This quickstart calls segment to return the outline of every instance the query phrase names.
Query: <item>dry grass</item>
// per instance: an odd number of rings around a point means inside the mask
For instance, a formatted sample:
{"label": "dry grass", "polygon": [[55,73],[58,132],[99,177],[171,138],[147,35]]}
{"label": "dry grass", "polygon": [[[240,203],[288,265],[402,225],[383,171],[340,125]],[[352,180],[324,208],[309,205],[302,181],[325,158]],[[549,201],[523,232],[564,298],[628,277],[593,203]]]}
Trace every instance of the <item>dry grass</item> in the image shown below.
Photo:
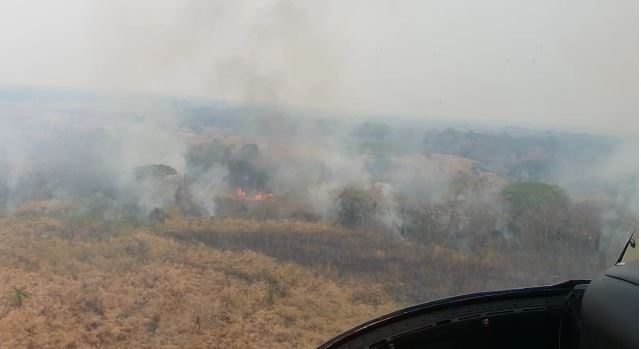
{"label": "dry grass", "polygon": [[388,233],[349,229],[311,222],[232,219],[191,219],[175,218],[147,230],[91,221],[60,221],[32,211],[0,219],[0,348],[127,348],[131,347],[166,348],[231,347],[292,348],[313,346],[357,324],[405,305],[468,292],[555,282],[575,277],[590,270],[583,257],[556,251],[545,252],[488,245],[468,250],[454,250],[445,246],[412,244]]}
{"label": "dry grass", "polygon": [[594,271],[589,256],[576,255],[567,251],[550,248],[545,251],[511,247],[500,244],[496,241],[462,250],[456,250],[439,244],[423,245],[408,242],[391,233],[362,230],[351,230],[319,223],[289,221],[258,221],[234,219],[193,220],[173,219],[163,226],[156,227],[156,230],[181,241],[193,241],[217,248],[236,251],[251,250],[274,257],[283,262],[293,262],[311,268],[328,277],[352,283],[377,283],[399,303],[412,304],[454,295],[504,288],[534,286],[564,281],[573,278],[589,278]]}
{"label": "dry grass", "polygon": [[[279,263],[275,259],[250,251],[222,251],[199,244],[185,244],[142,230],[115,233],[98,239],[65,234],[66,227],[60,221],[36,216],[0,218],[0,348],[75,348],[95,347],[108,348],[223,348],[284,348],[311,347],[361,322],[399,307],[374,285],[361,286],[333,280],[314,271],[291,263]],[[16,288],[27,294],[18,305],[15,300]]]}
{"label": "dry grass", "polygon": [[294,262],[317,270],[325,275],[351,282],[371,283],[375,282],[384,286],[385,291],[401,303],[415,303],[461,293],[496,288],[505,277],[497,270],[503,259],[497,255],[489,259],[470,253],[461,253],[439,245],[421,246],[404,241],[390,234],[372,231],[345,229],[324,224],[293,221],[256,221],[235,219],[209,220],[198,221],[194,220],[174,219],[158,229],[179,240],[202,242],[212,247],[237,251],[252,250],[275,257],[284,262]]}

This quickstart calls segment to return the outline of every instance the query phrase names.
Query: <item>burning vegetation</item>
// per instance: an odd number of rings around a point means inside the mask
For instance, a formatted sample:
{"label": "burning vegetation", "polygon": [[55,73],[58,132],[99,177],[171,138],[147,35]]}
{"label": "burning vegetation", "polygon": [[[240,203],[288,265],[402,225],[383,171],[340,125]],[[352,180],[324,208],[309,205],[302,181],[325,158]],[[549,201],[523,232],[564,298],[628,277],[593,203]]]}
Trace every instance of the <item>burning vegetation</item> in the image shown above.
{"label": "burning vegetation", "polygon": [[[255,119],[243,126],[226,124],[243,118],[225,119],[193,128],[186,122],[170,132],[163,127],[143,144],[158,144],[149,154],[139,145],[141,134],[122,136],[123,128],[46,129],[50,134],[33,147],[23,144],[21,158],[30,160],[29,167],[0,153],[0,228],[3,244],[0,248],[0,327],[0,347],[149,346],[209,347],[214,346],[251,347],[259,337],[270,347],[310,347],[360,322],[400,306],[465,292],[552,283],[572,278],[589,278],[613,259],[637,218],[630,204],[637,195],[636,174],[623,173],[614,181],[585,176],[590,190],[576,192],[576,179],[560,175],[569,163],[584,170],[604,163],[614,146],[609,141],[564,134],[520,137],[446,130],[408,130],[372,123],[344,126],[337,134],[329,121],[311,121],[311,126],[293,122],[283,129],[257,130]],[[220,130],[236,128],[233,138]]]}
{"label": "burning vegetation", "polygon": [[[263,201],[270,200],[274,197],[273,196],[272,194],[264,193],[259,191],[252,196],[250,196],[253,200],[258,201]],[[246,191],[240,187],[236,187],[236,191],[235,191],[237,199],[248,199]]]}

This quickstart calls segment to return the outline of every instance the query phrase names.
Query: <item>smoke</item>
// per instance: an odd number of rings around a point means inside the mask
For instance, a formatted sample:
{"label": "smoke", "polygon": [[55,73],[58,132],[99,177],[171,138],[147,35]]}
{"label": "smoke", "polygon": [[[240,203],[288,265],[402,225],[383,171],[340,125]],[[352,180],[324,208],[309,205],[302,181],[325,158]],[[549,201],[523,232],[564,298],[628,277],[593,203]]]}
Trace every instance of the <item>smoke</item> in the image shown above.
{"label": "smoke", "polygon": [[330,104],[341,79],[341,42],[329,35],[327,17],[331,11],[330,7],[291,1],[272,0],[255,3],[243,1],[229,2],[198,0],[181,1],[163,0],[152,3],[135,5],[122,1],[99,4],[95,10],[99,14],[89,30],[94,69],[90,76],[90,80],[106,90],[208,96],[237,103],[275,106],[283,104],[311,105]]}
{"label": "smoke", "polygon": [[217,166],[197,176],[191,183],[189,190],[190,194],[193,199],[199,206],[201,210],[206,216],[211,217],[216,216],[216,206],[215,197],[228,191],[225,180],[229,175],[228,170],[222,166]]}
{"label": "smoke", "polygon": [[137,166],[160,162],[183,171],[185,144],[170,133],[171,123],[167,109],[161,103],[150,106],[147,102],[124,99],[91,97],[69,102],[44,102],[28,98],[4,101],[0,114],[0,174],[4,204],[9,210],[28,200],[62,199],[99,194],[114,199],[124,199],[134,192],[138,193],[138,204],[142,207],[167,206],[170,194],[157,190],[157,184],[136,182],[134,171]]}
{"label": "smoke", "polygon": [[403,115],[417,119],[433,118],[498,125],[507,123],[538,128],[560,128],[624,134],[638,133],[638,1],[628,0],[613,3],[598,1],[541,1],[525,5],[502,0],[476,5],[460,1],[412,1],[408,4],[372,0],[365,9],[358,1],[303,2],[287,0],[248,1],[166,0],[133,3],[120,0],[106,2],[67,0],[50,5],[28,1],[2,3],[0,14],[0,41],[4,55],[0,75],[5,83],[91,88],[121,93],[131,92],[215,98],[242,104],[292,105],[355,113]]}
{"label": "smoke", "polygon": [[[440,236],[453,246],[472,247],[489,234],[494,238],[510,235],[509,215],[500,198],[501,189],[513,181],[541,181],[562,186],[578,209],[557,224],[576,224],[569,229],[599,232],[598,249],[611,260],[630,227],[638,221],[638,155],[634,139],[551,131],[517,130],[506,136],[505,129],[477,132],[430,128],[417,122],[409,133],[406,122],[400,126],[379,116],[376,122],[363,122],[340,115],[282,107],[276,108],[225,104],[209,100],[92,93],[63,90],[5,88],[0,91],[0,206],[5,213],[33,209],[82,215],[117,221],[128,215],[151,219],[158,208],[172,215],[192,215],[209,217],[284,218],[319,220],[328,223],[341,222],[342,193],[351,188],[364,193],[369,221],[364,228],[384,229],[406,239]],[[137,175],[141,167],[160,170],[159,175]],[[235,196],[237,186],[248,194],[242,198]]]}
{"label": "smoke", "polygon": [[384,224],[387,229],[394,232],[400,232],[403,225],[403,221],[400,214],[400,209],[395,197],[396,192],[392,186],[386,183],[376,183],[375,188],[378,191],[379,195],[377,199],[379,208],[376,219]]}
{"label": "smoke", "polygon": [[[0,70],[5,82],[85,88],[66,90],[2,89],[0,97],[0,204],[9,211],[32,201],[64,202],[99,201],[106,217],[126,206],[145,216],[156,207],[167,210],[177,207],[206,216],[219,216],[217,198],[229,196],[238,185],[248,192],[273,194],[276,199],[288,198],[323,220],[334,221],[341,191],[353,187],[378,193],[376,220],[394,232],[403,224],[399,196],[412,208],[449,200],[453,185],[471,185],[464,177],[471,176],[483,183],[476,192],[469,190],[456,199],[490,204],[510,181],[543,181],[562,186],[575,201],[603,202],[602,232],[610,237],[620,227],[612,222],[638,212],[638,71],[637,2],[625,0],[612,4],[595,1],[559,3],[552,1],[515,5],[498,0],[476,5],[456,1],[416,2],[402,5],[376,0],[366,6],[352,1],[300,2],[285,0],[251,1],[163,0],[134,4],[120,0],[96,3],[71,1],[64,6],[13,5],[0,12],[0,35],[20,35],[1,41],[7,63]],[[597,131],[610,137],[508,129],[512,135],[503,137],[493,125]],[[137,167],[160,163],[176,170],[174,176],[140,179],[135,176]],[[487,137],[468,132],[427,132],[429,121],[447,125],[463,121],[467,130],[487,132]],[[207,145],[198,155],[193,149]],[[362,123],[369,118],[381,123]]]}
{"label": "smoke", "polygon": [[626,208],[628,212],[634,213],[638,212],[639,199],[638,172],[639,166],[638,135],[613,139],[607,152],[597,153],[592,159],[579,156],[573,161],[567,161],[563,166],[559,166],[555,174],[559,183],[567,188],[569,192],[578,197],[608,198],[620,206]]}

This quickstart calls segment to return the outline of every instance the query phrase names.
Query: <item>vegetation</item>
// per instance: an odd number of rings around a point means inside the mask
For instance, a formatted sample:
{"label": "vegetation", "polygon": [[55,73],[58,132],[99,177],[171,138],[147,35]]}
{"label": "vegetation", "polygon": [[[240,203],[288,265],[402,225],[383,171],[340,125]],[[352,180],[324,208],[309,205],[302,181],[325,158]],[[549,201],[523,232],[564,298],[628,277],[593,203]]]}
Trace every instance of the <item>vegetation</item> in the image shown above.
{"label": "vegetation", "polygon": [[355,188],[347,188],[342,191],[338,198],[339,200],[339,222],[346,227],[362,227],[366,225],[371,225],[376,212],[377,205],[376,198],[372,191],[363,190]]}
{"label": "vegetation", "polygon": [[23,304],[24,300],[30,296],[30,294],[23,289],[25,288],[15,287],[14,287],[12,291],[11,299],[11,303],[16,307],[20,308]]}
{"label": "vegetation", "polygon": [[168,213],[161,209],[161,208],[156,207],[151,210],[151,211],[149,215],[149,221],[153,224],[159,223],[161,224],[165,222],[169,217]]}
{"label": "vegetation", "polygon": [[[538,285],[594,274],[605,266],[602,259],[594,258],[596,247],[590,238],[599,233],[591,206],[566,202],[565,220],[548,219],[534,226],[530,211],[547,205],[528,206],[514,222],[519,231],[511,238],[501,233],[480,239],[495,223],[482,223],[495,213],[481,211],[473,194],[479,184],[462,176],[442,201],[404,212],[409,223],[404,232],[390,230],[376,218],[381,212],[381,188],[344,190],[342,200],[373,209],[368,225],[333,225],[286,219],[198,219],[156,210],[161,219],[148,226],[124,224],[120,221],[67,219],[65,214],[23,210],[21,214],[0,218],[0,294],[11,295],[0,300],[0,333],[0,347],[216,347],[310,347],[361,322],[402,306],[457,294],[501,288]],[[364,215],[350,208],[352,224]],[[449,235],[461,229],[471,240]],[[573,244],[562,243],[566,237],[554,233],[566,234]],[[467,224],[478,228],[479,232],[467,231]],[[524,194],[529,190],[505,191]],[[460,227],[450,222],[467,222]]]}
{"label": "vegetation", "polygon": [[[347,140],[306,139],[292,146],[288,137],[318,122],[292,124],[289,116],[272,115],[256,123],[228,117],[215,107],[196,111],[189,147],[186,152],[184,173],[162,163],[135,167],[135,181],[120,183],[122,158],[117,157],[110,166],[98,167],[87,178],[78,175],[92,157],[79,158],[77,166],[51,166],[49,162],[38,163],[14,182],[0,172],[0,296],[0,347],[105,347],[310,347],[356,324],[399,307],[452,295],[485,290],[547,284],[574,278],[589,278],[605,267],[620,248],[615,235],[637,223],[627,207],[610,196],[580,196],[548,180],[557,166],[582,150],[570,149],[564,139],[442,130],[399,129],[380,123],[363,123],[350,132]],[[334,135],[334,123],[320,123],[326,135]],[[252,140],[227,127],[255,131]],[[594,148],[590,156],[576,156],[585,162],[599,157]],[[577,138],[578,145],[592,143]]]}
{"label": "vegetation", "polygon": [[543,183],[531,182],[522,182],[520,183],[513,183],[509,185],[503,190],[501,194],[509,203],[517,215],[529,209],[535,209],[544,206],[551,206],[559,209],[568,204],[568,197],[560,187]]}
{"label": "vegetation", "polygon": [[173,168],[167,165],[161,164],[151,164],[151,165],[138,166],[135,170],[136,179],[140,180],[149,178],[162,179],[171,176],[176,175],[178,172]]}
{"label": "vegetation", "polygon": [[[213,248],[236,251],[250,250],[271,256],[282,262],[292,262],[313,269],[329,277],[362,284],[379,284],[390,297],[403,304],[410,304],[457,294],[501,288],[534,285],[565,280],[580,275],[590,275],[603,267],[599,260],[585,254],[563,253],[551,246],[545,251],[525,246],[518,248],[518,243],[499,238],[487,241],[482,245],[470,245],[466,248],[455,248],[444,240],[427,244],[414,244],[384,231],[367,229],[350,229],[322,224],[296,221],[264,221],[229,219],[196,220],[172,219],[158,229],[165,235],[181,241],[207,245]],[[549,270],[556,270],[555,275],[550,275]]]}
{"label": "vegetation", "polygon": [[17,348],[133,347],[140,348],[179,347],[205,348],[216,347],[311,347],[336,334],[370,318],[392,310],[400,305],[388,297],[375,283],[365,286],[332,278],[296,264],[278,262],[274,259],[251,251],[226,251],[201,245],[183,243],[139,229],[113,231],[109,237],[95,239],[91,231],[69,238],[64,232],[71,227],[60,221],[40,216],[1,219],[0,240],[0,294],[13,295],[0,300],[0,347]]}
{"label": "vegetation", "polygon": [[425,152],[457,155],[477,161],[490,170],[515,181],[544,181],[549,180],[554,169],[564,164],[593,164],[599,162],[613,147],[613,141],[607,138],[580,134],[546,132],[542,133],[535,133],[522,131],[521,135],[509,134],[505,132],[483,133],[470,131],[466,132],[449,128],[442,130],[431,130],[426,133],[423,140],[423,148]]}
{"label": "vegetation", "polygon": [[218,140],[214,140],[210,142],[198,144],[190,148],[190,149],[186,156],[186,160],[189,168],[200,171],[208,169],[220,163],[225,163],[230,159],[232,151],[232,147],[224,144]]}

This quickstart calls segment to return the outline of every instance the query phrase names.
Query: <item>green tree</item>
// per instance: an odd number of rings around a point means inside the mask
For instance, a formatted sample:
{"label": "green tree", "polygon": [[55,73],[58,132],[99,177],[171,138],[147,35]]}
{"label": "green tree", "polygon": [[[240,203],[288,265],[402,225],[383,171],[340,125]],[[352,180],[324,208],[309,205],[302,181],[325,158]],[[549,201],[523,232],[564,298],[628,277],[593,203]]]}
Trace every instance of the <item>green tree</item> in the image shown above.
{"label": "green tree", "polygon": [[187,164],[188,168],[193,172],[205,171],[213,167],[218,164],[224,164],[228,162],[232,154],[232,147],[223,143],[218,140],[212,140],[211,142],[198,144],[190,148],[186,155]]}
{"label": "green tree", "polygon": [[561,208],[568,204],[568,198],[564,190],[558,186],[537,182],[517,182],[509,185],[501,191],[501,195],[510,205],[514,215],[518,215],[529,209],[533,209],[543,207],[556,207]]}
{"label": "green tree", "polygon": [[369,191],[360,189],[354,188],[345,188],[339,196],[339,208],[338,212],[340,224],[347,227],[354,227],[363,226],[370,223],[374,217],[377,205],[375,199]]}
{"label": "green tree", "polygon": [[134,171],[137,180],[154,179],[163,179],[177,174],[178,172],[172,167],[167,165],[161,164],[150,164],[136,167]]}
{"label": "green tree", "polygon": [[560,241],[564,239],[571,224],[568,213],[569,199],[563,190],[557,186],[536,182],[521,182],[508,185],[500,194],[509,204],[508,226],[519,238],[522,243],[535,248],[545,248],[558,245]]}
{"label": "green tree", "polygon": [[533,160],[528,160],[516,163],[509,168],[507,175],[510,178],[520,181],[537,181],[541,180],[545,178],[549,175],[550,171],[550,164],[548,161],[541,159],[535,159]]}
{"label": "green tree", "polygon": [[158,207],[154,207],[150,212],[149,217],[149,221],[153,224],[164,224],[165,222],[169,217],[168,213],[164,210]]}

